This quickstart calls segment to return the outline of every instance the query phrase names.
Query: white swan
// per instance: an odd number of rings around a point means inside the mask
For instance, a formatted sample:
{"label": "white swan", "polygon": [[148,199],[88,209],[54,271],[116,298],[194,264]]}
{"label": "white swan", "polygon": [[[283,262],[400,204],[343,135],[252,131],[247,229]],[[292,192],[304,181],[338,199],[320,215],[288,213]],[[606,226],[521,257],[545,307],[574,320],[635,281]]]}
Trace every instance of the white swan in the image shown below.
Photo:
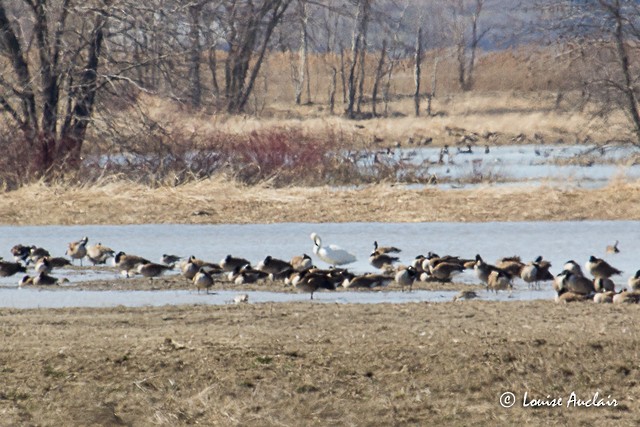
{"label": "white swan", "polygon": [[314,243],[313,252],[323,261],[333,266],[348,264],[356,261],[356,257],[344,249],[336,245],[322,246],[322,242],[320,236],[314,232],[310,236]]}

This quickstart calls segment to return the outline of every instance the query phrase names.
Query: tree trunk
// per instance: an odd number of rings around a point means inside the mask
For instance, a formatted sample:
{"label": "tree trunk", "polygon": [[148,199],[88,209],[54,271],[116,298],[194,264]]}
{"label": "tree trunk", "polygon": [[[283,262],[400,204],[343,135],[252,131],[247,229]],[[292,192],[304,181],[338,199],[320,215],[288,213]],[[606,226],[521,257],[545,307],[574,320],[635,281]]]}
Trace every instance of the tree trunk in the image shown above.
{"label": "tree trunk", "polygon": [[370,4],[370,0],[359,0],[358,7],[358,11],[356,15],[354,31],[352,41],[352,54],[348,79],[347,84],[347,102],[346,115],[350,118],[355,118],[354,109],[356,102],[356,93],[358,86],[358,78],[357,74],[360,74],[360,82],[364,77],[364,70],[358,70],[358,65],[364,66],[364,53],[360,51],[365,49],[367,24],[369,18]]}
{"label": "tree trunk", "polygon": [[377,67],[372,92],[372,111],[374,116],[377,116],[377,110],[376,112],[378,94],[380,82],[384,74],[384,66],[386,58],[387,40],[383,39],[380,56]]}
{"label": "tree trunk", "polygon": [[421,74],[421,66],[423,53],[422,50],[422,27],[419,27],[416,38],[414,73],[415,92],[414,93],[414,112],[417,118],[420,114],[420,96]]}
{"label": "tree trunk", "polygon": [[189,73],[191,89],[191,106],[198,108],[201,106],[202,96],[202,91],[200,70],[201,60],[200,28],[200,14],[201,8],[199,4],[189,6],[190,27],[189,34],[190,43],[189,68]]}
{"label": "tree trunk", "polygon": [[624,24],[620,5],[617,1],[615,5],[607,3],[600,1],[609,11],[613,16],[615,20],[615,35],[616,50],[620,64],[621,71],[624,79],[624,84],[622,91],[626,99],[627,107],[627,113],[633,124],[633,130],[636,140],[635,145],[640,147],[640,113],[638,109],[638,100],[632,84],[634,80],[630,67],[629,57],[627,50],[623,29]]}
{"label": "tree trunk", "polygon": [[89,47],[86,64],[79,81],[72,115],[73,119],[68,128],[63,130],[57,152],[56,160],[63,162],[72,168],[78,168],[81,162],[80,155],[82,144],[85,138],[87,128],[91,120],[97,91],[97,81],[99,62],[104,39],[104,33],[108,18],[108,14],[103,10],[99,10],[97,15],[89,43]]}
{"label": "tree trunk", "polygon": [[[308,75],[308,15],[305,1],[299,0],[299,14],[301,29],[300,38],[299,57],[298,74],[295,87],[295,103],[299,106],[301,103],[301,99],[304,85],[306,84],[309,88]],[[307,102],[310,102],[310,91],[308,88],[307,93]]]}
{"label": "tree trunk", "polygon": [[330,112],[333,116],[334,113],[335,101],[336,88],[337,82],[337,71],[335,67],[331,67],[330,89],[329,90],[329,102]]}

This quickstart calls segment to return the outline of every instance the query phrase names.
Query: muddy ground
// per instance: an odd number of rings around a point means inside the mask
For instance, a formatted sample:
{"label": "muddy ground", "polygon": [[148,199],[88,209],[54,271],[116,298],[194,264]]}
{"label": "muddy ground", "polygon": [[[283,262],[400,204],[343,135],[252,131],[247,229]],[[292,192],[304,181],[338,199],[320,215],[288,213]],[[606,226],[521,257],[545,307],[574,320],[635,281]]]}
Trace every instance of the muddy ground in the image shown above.
{"label": "muddy ground", "polygon": [[[517,424],[630,425],[640,424],[640,356],[640,307],[583,303],[559,305],[551,301],[498,302],[472,301],[445,303],[346,305],[310,302],[144,308],[0,310],[0,425],[60,426],[65,425],[279,425],[513,425]],[[594,190],[538,190],[532,198],[532,190],[416,191],[384,185],[355,190],[241,188],[226,183],[200,183],[175,189],[129,188],[121,184],[99,188],[59,188],[37,185],[3,195],[0,201],[0,223],[15,224],[235,223],[293,221],[455,221],[603,219],[639,219],[640,186],[633,184]],[[76,285],[83,289],[187,289],[193,286],[177,276],[151,280],[141,278],[104,280]],[[618,406],[575,407],[575,399],[591,400],[595,395]],[[529,402],[539,398],[558,407],[522,407],[525,391]],[[514,407],[502,408],[499,398],[508,391],[515,394]],[[462,289],[468,286],[432,284],[419,284],[420,289]],[[258,284],[245,288],[287,291],[283,284]]]}
{"label": "muddy ground", "polygon": [[[308,303],[138,308],[26,310],[0,309],[2,344],[0,355],[2,382],[0,393],[0,424],[5,425],[340,425],[425,425],[432,424],[501,425],[530,424],[613,425],[637,425],[640,421],[640,361],[639,307],[589,304],[558,305],[550,301],[500,303],[481,301],[450,303],[350,305]],[[591,400],[597,391],[604,403],[616,400],[617,406],[573,407],[570,393],[583,400]],[[559,407],[533,408],[522,405],[525,391],[530,402],[534,399],[564,399]],[[505,391],[515,393],[516,404],[504,409],[498,400]]]}

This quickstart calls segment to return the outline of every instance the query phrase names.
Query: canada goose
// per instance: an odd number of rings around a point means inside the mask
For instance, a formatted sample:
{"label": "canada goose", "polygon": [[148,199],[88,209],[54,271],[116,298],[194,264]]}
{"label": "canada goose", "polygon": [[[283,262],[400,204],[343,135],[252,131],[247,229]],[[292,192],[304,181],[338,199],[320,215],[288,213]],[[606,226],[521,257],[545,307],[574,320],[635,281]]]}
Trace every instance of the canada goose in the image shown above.
{"label": "canada goose", "polygon": [[26,246],[21,244],[17,244],[12,247],[10,251],[14,257],[14,261],[18,262],[22,261],[23,262],[28,263],[28,259],[30,254],[31,248],[31,246]]}
{"label": "canada goose", "polygon": [[479,297],[475,291],[467,290],[463,290],[453,297],[453,301],[462,300],[467,300],[476,298],[480,298]]}
{"label": "canada goose", "polygon": [[182,258],[182,257],[174,255],[168,254],[163,254],[160,259],[161,263],[167,265],[174,265],[179,262]]}
{"label": "canada goose", "polygon": [[598,277],[593,280],[593,281],[595,292],[599,293],[604,292],[615,291],[615,285],[614,283],[611,279],[607,278]]}
{"label": "canada goose", "polygon": [[606,292],[602,292],[594,294],[593,301],[596,303],[602,304],[603,303],[611,303],[613,302],[613,298],[616,294],[616,293],[612,291],[608,291]]}
{"label": "canada goose", "polygon": [[294,270],[301,271],[307,270],[312,267],[312,261],[310,256],[306,254],[299,256],[295,256],[291,259],[290,263]]}
{"label": "canada goose", "polygon": [[87,252],[86,244],[88,243],[88,237],[85,237],[80,240],[75,242],[69,242],[67,250],[65,254],[72,258],[72,262],[75,258],[80,260],[80,264],[82,267],[82,259],[86,256]]}
{"label": "canada goose", "polygon": [[45,257],[49,263],[52,269],[57,268],[62,268],[71,265],[71,261],[63,257]]}
{"label": "canada goose", "polygon": [[509,273],[510,275],[519,277],[523,268],[525,265],[517,255],[512,257],[505,257],[497,261],[495,265],[498,268],[503,270]]}
{"label": "canada goose", "polygon": [[333,266],[349,264],[356,261],[356,257],[344,249],[338,246],[333,244],[326,246],[322,246],[321,237],[314,232],[310,236],[314,243],[313,252],[323,261]]}
{"label": "canada goose", "polygon": [[383,287],[387,285],[395,279],[393,277],[377,274],[364,274],[366,275],[356,276],[350,279],[345,278],[341,285],[346,288],[366,288]]}
{"label": "canada goose", "polygon": [[115,251],[108,247],[101,244],[100,242],[95,245],[87,246],[86,249],[86,256],[89,260],[94,266],[100,264],[105,264],[108,259],[115,257]]}
{"label": "canada goose", "polygon": [[20,272],[26,272],[26,267],[21,264],[17,262],[13,263],[13,262],[0,261],[0,277],[8,277]]}
{"label": "canada goose", "polygon": [[378,242],[374,240],[374,253],[381,254],[396,253],[400,253],[401,249],[398,248],[393,246],[388,246],[384,247],[382,246],[378,246]]}
{"label": "canada goose", "polygon": [[628,283],[629,287],[633,290],[640,290],[640,270],[636,271],[635,275],[631,277],[628,279]]}
{"label": "canada goose", "polygon": [[530,262],[523,267],[520,273],[520,277],[531,287],[532,284],[538,285],[539,282],[543,281],[547,281],[554,280],[554,276],[548,271],[551,265],[548,261],[543,260],[542,256],[538,256],[533,262]]}
{"label": "canada goose", "polygon": [[586,269],[592,276],[597,277],[609,278],[613,275],[617,275],[622,273],[621,271],[615,268],[610,265],[605,261],[594,256],[591,256],[586,264]]}
{"label": "canada goose", "polygon": [[429,265],[430,271],[431,276],[436,279],[442,281],[446,282],[451,281],[452,276],[459,274],[464,271],[464,266],[460,264],[448,262],[444,261],[446,262],[441,262],[434,265]]}
{"label": "canada goose", "polygon": [[400,258],[389,255],[386,253],[376,253],[375,251],[371,253],[369,259],[370,265],[378,269],[382,269],[392,265],[400,259]]}
{"label": "canada goose", "polygon": [[115,259],[115,264],[118,269],[124,276],[128,278],[131,271],[135,272],[140,264],[147,264],[151,262],[146,259],[135,255],[129,255],[121,251],[116,254]]}
{"label": "canada goose", "polygon": [[[510,282],[511,275],[507,272],[493,265],[487,264],[482,258],[479,254],[476,257],[476,261],[474,266],[474,270],[477,276],[483,283],[488,284],[490,274],[495,271],[500,272],[502,277],[506,276]],[[500,278],[502,280],[500,277],[496,277],[496,279]]]}
{"label": "canada goose", "polygon": [[277,274],[285,270],[289,270],[293,268],[291,264],[283,260],[277,259],[269,255],[262,261],[256,266],[256,269],[270,274]]}
{"label": "canada goose", "polygon": [[558,303],[565,303],[578,302],[585,301],[589,299],[588,295],[572,292],[564,288],[563,288],[558,291],[555,301]]}
{"label": "canada goose", "polygon": [[202,267],[198,265],[194,261],[195,259],[192,255],[187,262],[181,266],[181,271],[183,276],[187,278],[189,280],[193,280],[195,275],[199,272]]}
{"label": "canada goose", "polygon": [[157,277],[161,275],[168,270],[172,270],[173,266],[149,262],[147,263],[141,263],[137,265],[137,272],[143,276],[150,278]]}
{"label": "canada goose", "polygon": [[405,287],[409,286],[409,292],[412,292],[412,287],[415,281],[416,277],[416,271],[412,266],[399,270],[395,275],[395,282],[401,286],[401,290],[404,292]]}
{"label": "canada goose", "polygon": [[33,279],[33,284],[36,286],[48,286],[57,285],[59,281],[59,279],[42,272],[39,272]]}
{"label": "canada goose", "polygon": [[335,283],[330,278],[323,274],[311,273],[306,274],[295,284],[295,288],[300,290],[311,294],[311,300],[313,300],[313,295],[318,289],[322,289],[335,290]]}
{"label": "canada goose", "polygon": [[424,273],[423,264],[427,258],[423,255],[417,255],[411,263],[411,266],[415,269],[416,273],[417,276],[423,273]]}
{"label": "canada goose", "polygon": [[626,289],[621,292],[613,296],[613,304],[625,304],[640,303],[640,292],[636,291],[627,291]]}
{"label": "canada goose", "polygon": [[18,284],[19,287],[30,285],[33,285],[33,280],[34,278],[28,275],[24,275],[20,280]]}
{"label": "canada goose", "polygon": [[261,279],[264,279],[268,277],[268,273],[258,270],[254,269],[247,265],[242,266],[244,267],[236,267],[233,271],[228,273],[228,279],[233,282],[237,285],[249,284],[254,283]]}
{"label": "canada goose", "polygon": [[584,276],[584,275],[581,268],[579,264],[573,260],[569,260],[564,264],[563,269],[564,270],[569,271],[575,275],[580,276]]}
{"label": "canada goose", "polygon": [[207,294],[209,293],[209,289],[214,285],[214,280],[212,276],[202,268],[200,268],[197,273],[193,276],[192,281],[196,286],[198,293],[199,293],[201,288],[204,288]]}
{"label": "canada goose", "polygon": [[252,264],[247,260],[243,258],[234,257],[228,254],[224,259],[221,260],[220,265],[223,271],[230,272],[237,268],[241,268],[246,265]]}
{"label": "canada goose", "polygon": [[608,245],[606,248],[606,253],[611,254],[616,254],[620,252],[618,246],[619,242],[617,239],[613,245]]}
{"label": "canada goose", "polygon": [[507,272],[502,270],[494,270],[489,274],[487,284],[488,290],[492,290],[497,293],[499,290],[503,290],[512,289],[511,278]]}
{"label": "canada goose", "polygon": [[41,258],[44,257],[49,257],[50,255],[49,251],[41,247],[31,246],[28,258],[26,262],[28,264],[32,262],[35,263]]}
{"label": "canada goose", "polygon": [[47,274],[51,272],[52,268],[50,263],[48,257],[43,257],[37,261],[35,265],[35,269],[36,273],[40,273],[41,272]]}
{"label": "canada goose", "polygon": [[594,293],[595,289],[593,282],[589,279],[585,277],[576,275],[569,271],[563,270],[556,278],[554,285],[557,291],[564,289],[570,292],[578,294],[587,295]]}

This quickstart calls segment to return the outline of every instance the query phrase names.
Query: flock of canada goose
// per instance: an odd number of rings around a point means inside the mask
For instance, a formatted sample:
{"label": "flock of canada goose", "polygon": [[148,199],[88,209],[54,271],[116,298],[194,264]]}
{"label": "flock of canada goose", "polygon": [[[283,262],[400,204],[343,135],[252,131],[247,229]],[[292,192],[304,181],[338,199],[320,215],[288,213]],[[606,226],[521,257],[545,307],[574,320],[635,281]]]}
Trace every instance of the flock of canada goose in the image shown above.
{"label": "flock of canada goose", "polygon": [[[612,277],[623,273],[602,259],[591,256],[584,266],[591,278],[587,277],[578,263],[572,260],[565,263],[561,272],[554,276],[550,271],[551,263],[540,256],[527,264],[517,256],[501,258],[494,264],[489,264],[479,254],[470,260],[450,255],[440,256],[432,252],[414,257],[410,265],[398,265],[401,249],[390,246],[381,246],[375,241],[368,263],[380,272],[356,275],[341,266],[356,262],[356,256],[337,245],[323,245],[321,237],[316,233],[311,233],[313,255],[331,266],[328,270],[317,268],[308,254],[298,255],[287,261],[267,256],[254,267],[247,259],[228,255],[218,263],[205,261],[192,256],[187,258],[164,254],[158,264],[140,256],[115,251],[99,243],[90,246],[88,237],[69,243],[66,252],[67,257],[54,257],[44,248],[19,244],[12,247],[13,262],[0,259],[0,276],[5,277],[23,273],[18,286],[34,285],[39,286],[56,285],[66,280],[52,276],[52,270],[69,266],[77,261],[82,266],[85,259],[93,265],[106,264],[111,258],[117,270],[125,277],[137,275],[152,278],[176,269],[200,291],[208,292],[217,283],[228,281],[241,285],[264,280],[278,280],[312,296],[319,289],[334,290],[338,287],[350,288],[369,288],[382,287],[394,282],[404,290],[411,290],[415,281],[450,282],[456,275],[471,269],[488,291],[512,291],[514,278],[520,278],[531,287],[540,287],[540,283],[551,281],[559,302],[568,302],[592,300],[599,303],[638,303],[640,299],[640,270],[627,279],[629,289],[616,292]],[[476,298],[477,292],[468,290],[457,295],[454,300]],[[617,241],[606,249],[607,253],[614,254],[619,252]],[[34,271],[30,276],[26,270],[32,266]]]}

